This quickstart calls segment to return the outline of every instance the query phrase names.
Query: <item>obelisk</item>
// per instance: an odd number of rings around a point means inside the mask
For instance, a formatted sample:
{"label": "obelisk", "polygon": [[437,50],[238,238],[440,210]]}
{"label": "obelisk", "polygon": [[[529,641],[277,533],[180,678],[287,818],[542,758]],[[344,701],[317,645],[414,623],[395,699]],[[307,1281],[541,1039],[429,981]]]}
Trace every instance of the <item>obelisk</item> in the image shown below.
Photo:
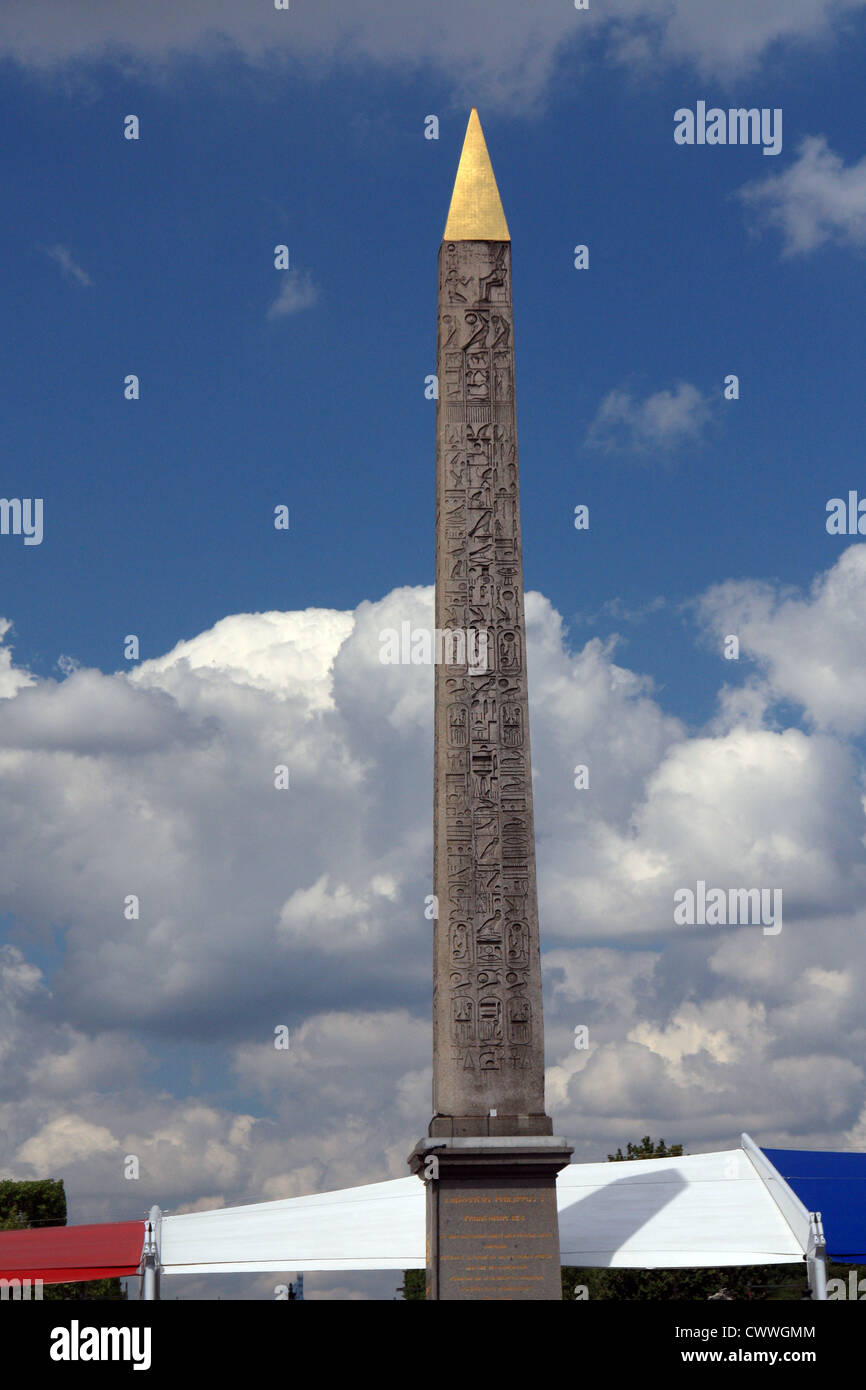
{"label": "obelisk", "polygon": [[554,1178],[571,1153],[545,1113],[542,996],[536,885],[517,451],[510,236],[477,112],[472,109],[439,256],[438,294],[436,482],[436,620],[445,659],[435,667],[434,804],[434,986],[433,1117],[409,1164],[428,1184],[428,1299],[557,1299],[562,1297]]}

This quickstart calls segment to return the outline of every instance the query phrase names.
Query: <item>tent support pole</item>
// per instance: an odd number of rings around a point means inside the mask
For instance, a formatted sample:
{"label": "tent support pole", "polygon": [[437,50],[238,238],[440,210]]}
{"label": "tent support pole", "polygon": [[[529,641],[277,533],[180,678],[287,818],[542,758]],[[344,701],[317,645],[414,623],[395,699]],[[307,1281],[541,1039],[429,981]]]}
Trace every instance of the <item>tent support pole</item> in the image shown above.
{"label": "tent support pole", "polygon": [[827,1301],[827,1284],[828,1264],[825,1239],[822,1222],[821,1213],[810,1213],[810,1226],[807,1253],[807,1271],[809,1287],[814,1301]]}
{"label": "tent support pole", "polygon": [[813,1299],[823,1301],[827,1301],[827,1256],[821,1255],[809,1260],[808,1277]]}
{"label": "tent support pole", "polygon": [[143,1264],[142,1269],[141,1299],[145,1301],[157,1301],[159,1297],[160,1254],[159,1243],[162,1214],[160,1208],[155,1205],[151,1208],[145,1227],[145,1237],[142,1255]]}

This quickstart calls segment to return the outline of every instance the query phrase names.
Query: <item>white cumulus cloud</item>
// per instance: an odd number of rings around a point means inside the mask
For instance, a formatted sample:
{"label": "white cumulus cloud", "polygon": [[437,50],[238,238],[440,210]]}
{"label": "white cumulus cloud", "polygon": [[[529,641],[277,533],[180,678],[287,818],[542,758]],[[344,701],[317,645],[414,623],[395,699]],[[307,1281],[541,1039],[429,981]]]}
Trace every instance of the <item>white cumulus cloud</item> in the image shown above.
{"label": "white cumulus cloud", "polygon": [[318,300],[318,289],[308,272],[287,271],[282,274],[280,290],[277,296],[270,305],[267,315],[269,319],[282,318],[312,307]]}
{"label": "white cumulus cloud", "polygon": [[[0,906],[16,935],[0,960],[0,1171],[5,1176],[63,1175],[75,1220],[136,1216],[151,1199],[170,1209],[263,1200],[397,1176],[430,1115],[430,923],[423,914],[431,883],[432,668],[381,664],[381,631],[432,624],[432,589],[405,587],[346,612],[235,614],[124,674],[75,669],[60,682],[21,673],[7,647],[0,712]],[[617,661],[615,641],[570,645],[560,616],[542,594],[526,596],[550,1102],[558,1131],[577,1136],[577,1159],[593,1159],[647,1132],[700,1149],[732,1143],[744,1127],[766,1142],[846,1145],[866,1124],[866,992],[863,762],[850,735],[863,727],[862,547],[853,546],[804,594],[757,582],[712,589],[695,608],[704,640],[735,629],[756,666],[738,703],[726,662],[724,716],[695,731],[668,715],[651,681]],[[673,892],[702,878],[711,886],[780,888],[784,929],[770,938],[754,927],[680,927],[673,922]],[[124,1180],[125,1156],[137,1155],[142,1181]],[[589,789],[574,788],[576,762],[590,768]],[[780,718],[793,699],[803,705],[799,725]],[[274,787],[276,765],[290,767],[289,790]],[[588,1049],[575,1049],[576,1026],[588,1029]],[[134,893],[140,913],[128,919],[123,906]]]}
{"label": "white cumulus cloud", "polygon": [[692,384],[680,381],[670,389],[662,389],[640,400],[626,388],[613,389],[601,402],[588,434],[587,442],[606,451],[665,452],[700,440],[711,418],[710,400]]}
{"label": "white cumulus cloud", "polygon": [[830,148],[825,136],[811,136],[802,141],[797,159],[788,169],[745,185],[739,195],[761,224],[781,232],[784,255],[806,254],[829,242],[863,249],[866,244],[866,156],[849,165]]}
{"label": "white cumulus cloud", "polygon": [[0,52],[37,71],[100,61],[162,68],[177,58],[224,59],[227,52],[261,68],[320,72],[324,64],[361,73],[369,62],[407,74],[431,67],[445,77],[459,98],[513,109],[515,102],[531,103],[550,88],[560,56],[600,40],[598,51],[630,65],[691,62],[701,72],[729,80],[754,70],[769,52],[833,38],[837,24],[860,11],[863,0],[729,0],[723,7],[714,0],[615,0],[578,12],[571,4],[528,6],[521,0],[501,0],[492,23],[488,0],[441,0],[434,12],[420,0],[369,0],[361,7],[346,0],[328,5],[298,2],[279,12],[270,4],[251,6],[232,0],[152,0],[144,7],[136,0],[77,0],[74,8],[60,0],[45,0],[36,8],[27,0],[6,0],[0,11]]}

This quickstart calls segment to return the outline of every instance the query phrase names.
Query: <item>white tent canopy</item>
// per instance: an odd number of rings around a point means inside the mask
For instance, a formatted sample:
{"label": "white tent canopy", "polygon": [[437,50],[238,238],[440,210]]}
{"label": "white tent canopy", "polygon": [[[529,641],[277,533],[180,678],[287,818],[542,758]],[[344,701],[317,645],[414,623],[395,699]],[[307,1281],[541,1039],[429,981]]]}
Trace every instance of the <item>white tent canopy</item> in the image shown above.
{"label": "white tent canopy", "polygon": [[[566,1166],[556,1179],[562,1264],[589,1267],[673,1268],[801,1262],[809,1251],[810,1216],[755,1145],[744,1134],[741,1149],[683,1157]],[[165,1274],[418,1269],[425,1267],[425,1189],[420,1178],[409,1177],[317,1195],[161,1218],[158,1259]]]}
{"label": "white tent canopy", "polygon": [[585,1267],[646,1268],[712,1267],[803,1261],[805,1251],[746,1152],[742,1150],[612,1164],[570,1165],[559,1174],[557,1188],[562,1264]]}
{"label": "white tent canopy", "polygon": [[163,1273],[324,1271],[339,1270],[398,1270],[425,1267],[425,1192],[422,1180],[410,1177],[310,1196],[162,1218],[160,1260]]}

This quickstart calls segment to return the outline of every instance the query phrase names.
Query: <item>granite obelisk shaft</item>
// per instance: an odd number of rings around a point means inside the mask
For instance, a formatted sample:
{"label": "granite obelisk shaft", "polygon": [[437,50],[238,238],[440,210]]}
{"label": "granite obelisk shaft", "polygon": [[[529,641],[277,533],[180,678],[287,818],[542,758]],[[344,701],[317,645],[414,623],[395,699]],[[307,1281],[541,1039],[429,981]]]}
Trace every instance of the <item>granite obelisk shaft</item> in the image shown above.
{"label": "granite obelisk shaft", "polygon": [[436,626],[443,631],[462,630],[475,665],[438,664],[435,673],[434,816],[434,892],[439,902],[434,951],[434,1117],[431,1134],[551,1134],[544,1104],[544,1056],[528,706],[514,377],[514,342],[510,241],[447,239],[439,252],[436,580]]}
{"label": "granite obelisk shaft", "polygon": [[427,1298],[448,1300],[553,1299],[561,1298],[555,1174],[569,1161],[566,1141],[554,1138],[544,1102],[544,1049],[529,727],[516,424],[510,237],[477,114],[472,110],[439,259],[437,360],[436,627],[445,635],[435,677],[434,802],[434,888],[439,912],[434,924],[434,988],[433,1119],[409,1162],[427,1182]]}
{"label": "granite obelisk shaft", "polygon": [[473,664],[437,664],[435,672],[434,888],[439,913],[435,928],[434,1069],[434,1124],[431,1134],[550,1134],[544,1095],[544,1058],[527,685],[514,396],[514,339],[512,297],[512,250],[507,240],[446,240],[439,251],[438,414],[436,421],[436,628],[463,631]]}

